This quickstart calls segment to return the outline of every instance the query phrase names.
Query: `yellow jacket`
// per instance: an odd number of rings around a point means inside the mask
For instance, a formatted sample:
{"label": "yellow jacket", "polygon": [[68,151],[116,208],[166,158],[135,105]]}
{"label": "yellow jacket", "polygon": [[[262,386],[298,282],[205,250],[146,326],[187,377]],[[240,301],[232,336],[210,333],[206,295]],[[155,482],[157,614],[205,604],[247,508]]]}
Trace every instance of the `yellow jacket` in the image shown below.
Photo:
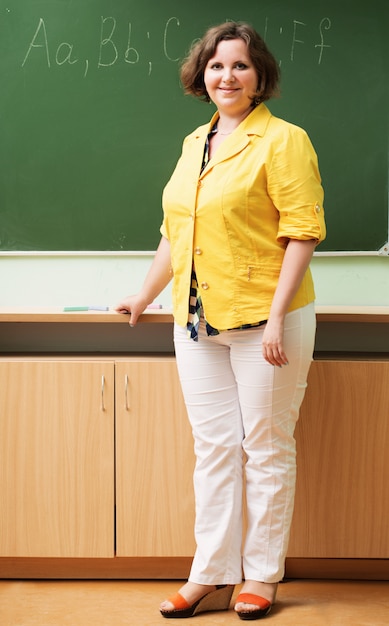
{"label": "yellow jacket", "polygon": [[[267,319],[275,290],[287,242],[290,238],[303,240],[314,239],[320,242],[325,236],[323,193],[316,155],[309,139],[304,130],[273,116],[265,105],[261,104],[253,110],[232,134],[228,136],[199,176],[206,137],[218,117],[217,112],[209,124],[203,125],[185,138],[181,156],[172,175],[163,192],[164,220],[160,231],[170,242],[174,278],[172,291],[174,316],[178,325],[185,326],[187,322],[191,268],[194,263],[206,319],[214,327],[222,330]],[[315,296],[311,274],[308,270],[289,310],[296,309],[313,301]]]}

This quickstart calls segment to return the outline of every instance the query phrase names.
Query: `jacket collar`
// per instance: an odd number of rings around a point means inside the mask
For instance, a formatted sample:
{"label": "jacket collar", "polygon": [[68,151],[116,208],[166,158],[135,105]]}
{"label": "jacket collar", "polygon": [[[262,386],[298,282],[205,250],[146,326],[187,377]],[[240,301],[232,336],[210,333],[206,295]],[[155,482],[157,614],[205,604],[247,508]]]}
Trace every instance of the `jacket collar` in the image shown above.
{"label": "jacket collar", "polygon": [[[223,161],[232,157],[243,150],[250,142],[250,136],[255,135],[260,137],[264,135],[269,122],[272,115],[266,105],[262,103],[255,108],[241,123],[231,136],[227,138],[218,149],[214,156],[204,169],[200,177],[201,178],[207,174],[215,165]],[[208,125],[204,125],[198,128],[194,135],[197,141],[196,143],[198,147],[199,159],[201,162],[205,142],[207,135],[220,117],[217,111],[213,116]]]}
{"label": "jacket collar", "polygon": [[264,103],[263,103],[254,108],[253,110],[243,121],[240,125],[240,130],[248,135],[252,135],[263,136],[265,133],[272,114]]}

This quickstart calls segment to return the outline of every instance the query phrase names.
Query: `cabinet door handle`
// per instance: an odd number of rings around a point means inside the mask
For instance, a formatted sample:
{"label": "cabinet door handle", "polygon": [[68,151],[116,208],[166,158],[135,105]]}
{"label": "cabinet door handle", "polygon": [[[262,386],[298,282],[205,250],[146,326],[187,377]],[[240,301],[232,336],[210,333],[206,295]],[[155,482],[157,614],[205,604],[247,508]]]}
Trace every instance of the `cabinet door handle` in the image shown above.
{"label": "cabinet door handle", "polygon": [[125,376],[125,410],[128,411],[129,409],[128,393],[129,389],[129,378],[127,374]]}
{"label": "cabinet door handle", "polygon": [[101,384],[101,410],[104,411],[105,411],[104,395],[105,387],[105,379],[104,375],[102,375]]}

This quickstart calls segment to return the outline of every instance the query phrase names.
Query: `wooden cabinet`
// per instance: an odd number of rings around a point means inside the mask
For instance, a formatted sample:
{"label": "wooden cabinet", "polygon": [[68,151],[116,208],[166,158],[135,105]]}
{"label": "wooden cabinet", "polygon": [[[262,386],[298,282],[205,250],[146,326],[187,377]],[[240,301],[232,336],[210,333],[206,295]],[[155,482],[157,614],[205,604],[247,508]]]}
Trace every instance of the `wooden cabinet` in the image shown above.
{"label": "wooden cabinet", "polygon": [[114,455],[114,364],[106,361],[87,362],[67,360],[2,360],[0,366],[0,555],[26,557],[80,557],[113,556]]}
{"label": "wooden cabinet", "polygon": [[[183,577],[194,551],[193,527],[194,511],[192,480],[194,461],[192,437],[186,415],[173,356],[138,356],[118,358],[0,358],[0,565],[8,559],[6,571],[15,572],[15,558],[54,557],[65,560],[79,559],[71,571],[76,578],[81,558],[92,562],[87,575],[93,577],[97,561],[104,561],[104,575],[112,569],[120,577],[128,574],[128,569],[114,570],[115,564],[136,561],[133,571],[138,578],[144,563],[154,559],[150,577]],[[389,455],[389,361],[321,360],[313,363],[309,376],[309,383],[296,430],[298,467],[296,498],[288,556],[289,561],[337,559],[360,561],[389,559]],[[159,557],[171,557],[175,564],[168,571],[154,568]]]}
{"label": "wooden cabinet", "polygon": [[192,491],[193,445],[179,384],[174,357],[136,357],[122,361],[109,360],[35,359],[0,359],[0,557],[65,557],[162,556],[191,556],[194,549],[192,521],[194,508]]}
{"label": "wooden cabinet", "polygon": [[389,361],[324,360],[314,362],[310,371],[307,390],[296,431],[298,468],[295,508],[288,556],[293,557],[344,559],[389,559],[389,365]]}
{"label": "wooden cabinet", "polygon": [[193,443],[178,378],[174,357],[135,358],[116,363],[116,517],[117,521],[116,556],[191,556],[194,552],[193,523],[194,507],[192,480],[194,462]]}

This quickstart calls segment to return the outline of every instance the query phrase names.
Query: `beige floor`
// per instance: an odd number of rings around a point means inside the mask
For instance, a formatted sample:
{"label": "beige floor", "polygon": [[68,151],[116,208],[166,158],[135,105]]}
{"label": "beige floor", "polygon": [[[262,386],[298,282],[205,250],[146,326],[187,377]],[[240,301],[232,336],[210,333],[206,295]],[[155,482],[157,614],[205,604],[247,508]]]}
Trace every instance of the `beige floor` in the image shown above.
{"label": "beige floor", "polygon": [[[186,623],[207,626],[243,624],[232,611],[199,615],[191,620],[176,620],[167,623],[158,612],[159,601],[176,590],[181,583],[173,581],[35,581],[0,580],[0,626],[157,626]],[[307,581],[292,580],[279,585],[278,600],[271,614],[260,622],[274,626],[389,626],[389,582]]]}

